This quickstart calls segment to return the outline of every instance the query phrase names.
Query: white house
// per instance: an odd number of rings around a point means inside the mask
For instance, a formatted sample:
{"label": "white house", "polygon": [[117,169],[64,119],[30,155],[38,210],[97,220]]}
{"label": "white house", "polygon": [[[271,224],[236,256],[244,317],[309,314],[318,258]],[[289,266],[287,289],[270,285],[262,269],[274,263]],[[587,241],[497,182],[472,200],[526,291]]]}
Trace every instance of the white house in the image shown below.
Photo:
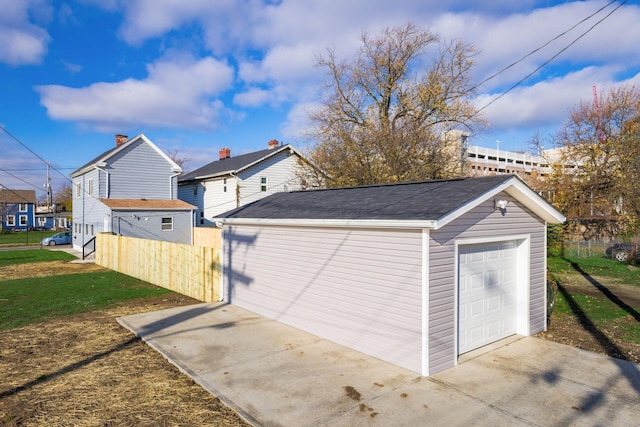
{"label": "white house", "polygon": [[178,187],[178,195],[181,200],[197,207],[196,226],[211,226],[215,225],[211,219],[222,213],[234,209],[275,193],[300,189],[298,170],[300,160],[305,161],[303,156],[291,145],[281,145],[275,140],[270,140],[267,149],[232,157],[230,148],[222,148],[219,153],[219,159],[197,169],[180,177]]}

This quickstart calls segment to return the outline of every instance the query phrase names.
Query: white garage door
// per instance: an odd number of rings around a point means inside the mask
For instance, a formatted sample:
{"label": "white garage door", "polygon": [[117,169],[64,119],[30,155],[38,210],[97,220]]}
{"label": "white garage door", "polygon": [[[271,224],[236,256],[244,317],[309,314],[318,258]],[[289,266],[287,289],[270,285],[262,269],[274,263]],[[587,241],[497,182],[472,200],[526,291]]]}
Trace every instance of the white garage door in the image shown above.
{"label": "white garage door", "polygon": [[512,241],[487,244],[461,246],[459,252],[459,314],[458,355],[506,337],[516,333],[517,264],[517,243]]}

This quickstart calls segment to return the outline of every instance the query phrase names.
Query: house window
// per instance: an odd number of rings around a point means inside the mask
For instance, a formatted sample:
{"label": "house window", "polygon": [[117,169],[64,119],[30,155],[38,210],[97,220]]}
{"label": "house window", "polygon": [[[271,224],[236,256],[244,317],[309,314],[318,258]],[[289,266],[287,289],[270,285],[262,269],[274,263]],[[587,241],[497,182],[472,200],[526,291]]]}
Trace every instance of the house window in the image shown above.
{"label": "house window", "polygon": [[203,225],[204,223],[204,212],[202,211],[200,211],[200,225]]}
{"label": "house window", "polygon": [[92,196],[93,194],[93,179],[89,179],[87,183],[87,192],[89,196]]}
{"label": "house window", "polygon": [[8,215],[6,220],[7,226],[15,226],[15,216],[13,215]]}
{"label": "house window", "polygon": [[223,192],[227,192],[227,178],[224,178],[223,181]]}
{"label": "house window", "polygon": [[58,218],[58,227],[61,228],[66,228],[66,218]]}
{"label": "house window", "polygon": [[19,225],[24,227],[28,225],[28,216],[26,215],[20,215],[19,218]]}
{"label": "house window", "polygon": [[46,222],[46,218],[42,217],[38,217],[38,226],[40,227],[44,227],[44,226]]}
{"label": "house window", "polygon": [[173,229],[173,218],[171,217],[163,217],[161,223],[161,230],[164,231],[172,231]]}
{"label": "house window", "polygon": [[22,212],[27,212],[28,208],[27,210],[27,203],[20,203],[19,206],[19,211]]}
{"label": "house window", "polygon": [[89,233],[89,225],[87,224],[85,224],[85,234],[88,235]]}
{"label": "house window", "polygon": [[260,180],[261,184],[260,191],[262,192],[266,192],[267,190],[267,177],[261,177]]}
{"label": "house window", "polygon": [[94,230],[94,226],[93,223],[90,227],[90,234],[91,236],[95,235]]}
{"label": "house window", "polygon": [[75,183],[75,197],[78,198],[81,196],[81,187],[80,183]]}

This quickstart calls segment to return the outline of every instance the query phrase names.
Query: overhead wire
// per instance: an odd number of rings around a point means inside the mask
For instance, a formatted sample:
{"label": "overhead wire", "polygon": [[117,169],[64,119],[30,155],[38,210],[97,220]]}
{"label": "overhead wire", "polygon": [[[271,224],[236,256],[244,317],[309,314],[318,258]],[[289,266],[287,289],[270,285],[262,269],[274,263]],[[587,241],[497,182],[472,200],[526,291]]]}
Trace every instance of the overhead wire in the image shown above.
{"label": "overhead wire", "polygon": [[[605,20],[626,3],[628,2],[628,0],[624,0],[610,12],[594,24],[563,48],[535,69],[506,90],[502,92],[482,107],[477,110],[477,114],[485,109],[520,85],[529,78],[547,65],[561,54],[572,46]],[[607,7],[616,1],[613,1],[604,7]],[[605,8],[603,7],[596,13],[598,13]],[[595,15],[593,13],[589,18]]]}
{"label": "overhead wire", "polygon": [[[527,58],[538,52],[553,42],[570,32],[577,27],[601,12],[612,4],[617,2],[619,0],[612,0],[607,4],[575,24],[568,29],[557,35],[542,45],[523,56],[519,59],[503,68],[492,75],[486,78],[471,88],[468,92],[473,91],[487,82],[505,72],[509,69],[522,62]],[[623,4],[629,0],[624,0]]]}

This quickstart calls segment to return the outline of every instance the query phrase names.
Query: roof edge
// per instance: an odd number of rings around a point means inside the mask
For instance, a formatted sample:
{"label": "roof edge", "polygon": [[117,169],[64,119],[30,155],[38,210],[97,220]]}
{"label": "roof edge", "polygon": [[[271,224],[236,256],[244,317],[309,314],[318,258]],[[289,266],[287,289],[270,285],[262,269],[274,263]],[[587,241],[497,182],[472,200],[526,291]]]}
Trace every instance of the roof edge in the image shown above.
{"label": "roof edge", "polygon": [[221,225],[261,225],[284,226],[302,226],[307,227],[311,226],[318,227],[349,227],[372,228],[411,228],[416,229],[435,228],[437,222],[430,220],[383,220],[361,219],[341,219],[337,220],[323,219],[279,219],[257,218],[215,218],[214,216],[213,221]]}

